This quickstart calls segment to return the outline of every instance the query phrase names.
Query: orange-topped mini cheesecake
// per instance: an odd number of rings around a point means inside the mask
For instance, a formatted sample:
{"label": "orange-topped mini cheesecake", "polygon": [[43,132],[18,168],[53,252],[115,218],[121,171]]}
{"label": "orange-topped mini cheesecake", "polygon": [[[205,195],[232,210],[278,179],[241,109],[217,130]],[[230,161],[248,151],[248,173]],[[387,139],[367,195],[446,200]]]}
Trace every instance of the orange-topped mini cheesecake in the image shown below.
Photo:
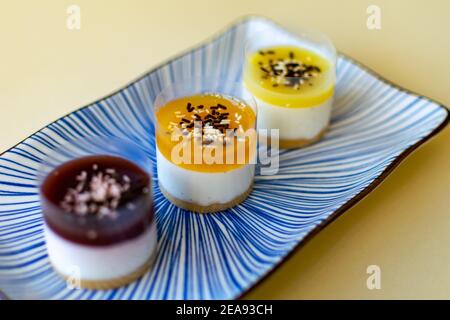
{"label": "orange-topped mini cheesecake", "polygon": [[331,43],[325,38],[320,41],[314,38],[308,39],[304,33],[305,38],[299,39],[291,35],[285,35],[275,39],[269,39],[262,37],[260,41],[251,42],[247,51],[244,73],[244,81],[246,89],[255,96],[258,106],[259,113],[258,120],[258,129],[279,129],[279,144],[281,148],[292,148],[304,146],[317,140],[321,137],[329,124],[335,83],[335,50]]}
{"label": "orange-topped mini cheesecake", "polygon": [[223,210],[239,203],[247,197],[251,190],[253,182],[256,151],[256,111],[242,100],[224,94],[210,93],[203,93],[174,98],[161,105],[156,112],[156,128],[157,164],[159,185],[163,193],[168,199],[179,207],[198,212],[211,212]]}

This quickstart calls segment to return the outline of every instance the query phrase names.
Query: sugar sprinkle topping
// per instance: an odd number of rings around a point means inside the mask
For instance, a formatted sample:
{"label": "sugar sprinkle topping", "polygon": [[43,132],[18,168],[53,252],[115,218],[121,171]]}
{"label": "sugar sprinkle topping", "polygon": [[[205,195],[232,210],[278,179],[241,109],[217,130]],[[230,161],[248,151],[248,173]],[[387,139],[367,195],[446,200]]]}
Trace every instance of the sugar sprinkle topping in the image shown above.
{"label": "sugar sprinkle topping", "polygon": [[[178,111],[174,111],[175,117],[180,118],[180,122],[169,122],[168,130],[172,132],[177,129],[181,129],[183,135],[189,138],[202,139],[205,146],[209,145],[216,142],[226,143],[231,137],[230,132],[234,134],[237,128],[229,128],[233,121],[236,124],[240,124],[240,120],[242,119],[242,115],[237,113],[234,114],[234,120],[230,118],[230,114],[227,110],[227,106],[219,103],[208,107],[202,104],[195,106],[189,101],[186,106],[186,110],[189,116]],[[238,100],[230,98],[242,108],[247,106]],[[221,95],[215,94],[207,94],[217,97],[222,97]],[[239,125],[240,131],[243,131],[242,125]]]}
{"label": "sugar sprinkle topping", "polygon": [[[61,208],[67,212],[80,216],[94,215],[100,219],[105,217],[113,219],[117,218],[117,209],[124,195],[130,188],[131,179],[126,175],[120,175],[112,167],[100,172],[98,164],[94,164],[92,168],[94,172],[90,175],[85,171],[80,172],[76,177],[77,185],[73,188],[69,188],[60,203]],[[130,203],[126,205],[129,210],[135,205]]]}
{"label": "sugar sprinkle topping", "polygon": [[[308,84],[308,85],[312,86],[311,80],[317,77],[322,70],[317,66],[304,63],[298,59],[296,59],[294,52],[291,51],[288,58],[280,59],[268,59],[267,62],[260,61],[258,62],[259,68],[263,73],[262,78],[264,80],[270,80],[272,84],[272,87],[276,87],[283,86],[292,88],[299,90],[301,86]],[[269,50],[265,51],[259,51],[260,56],[269,56],[275,54],[275,50]]]}

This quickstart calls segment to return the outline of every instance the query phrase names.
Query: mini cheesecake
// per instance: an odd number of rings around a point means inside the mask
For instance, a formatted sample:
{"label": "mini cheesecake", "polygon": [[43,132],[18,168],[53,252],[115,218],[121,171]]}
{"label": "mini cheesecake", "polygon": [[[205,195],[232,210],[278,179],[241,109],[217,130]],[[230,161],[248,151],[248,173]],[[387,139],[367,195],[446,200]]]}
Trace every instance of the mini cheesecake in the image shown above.
{"label": "mini cheesecake", "polygon": [[[251,191],[254,177],[256,149],[256,113],[252,108],[240,100],[220,94],[208,93],[180,98],[170,101],[158,109],[156,113],[157,166],[159,187],[167,199],[179,207],[196,212],[205,213],[220,211],[234,206],[245,200]],[[182,152],[184,161],[176,161]],[[245,137],[250,128],[254,135]]]}
{"label": "mini cheesecake", "polygon": [[157,235],[151,191],[151,180],[148,174],[137,165],[123,158],[106,156],[88,156],[67,162],[54,169],[44,180],[40,189],[44,223],[45,238],[50,262],[58,273],[65,278],[79,284],[82,288],[95,289],[110,289],[129,283],[143,274],[150,266],[155,256],[157,241]]}
{"label": "mini cheesecake", "polygon": [[305,146],[320,139],[329,124],[335,82],[334,63],[315,52],[307,49],[294,46],[276,46],[263,48],[248,55],[244,71],[244,81],[246,89],[256,97],[258,108],[258,129],[279,129],[279,144],[281,148],[293,148]]}

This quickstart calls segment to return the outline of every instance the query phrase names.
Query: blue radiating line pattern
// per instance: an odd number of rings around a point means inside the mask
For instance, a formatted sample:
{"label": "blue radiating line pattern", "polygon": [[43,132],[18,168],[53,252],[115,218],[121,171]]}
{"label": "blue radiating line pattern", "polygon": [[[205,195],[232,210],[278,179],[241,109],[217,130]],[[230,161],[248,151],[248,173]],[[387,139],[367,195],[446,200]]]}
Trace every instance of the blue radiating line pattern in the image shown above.
{"label": "blue radiating line pattern", "polygon": [[[251,18],[237,24],[209,43],[188,53],[153,71],[119,92],[69,115],[46,127],[0,157],[0,287],[10,298],[77,299],[232,299],[250,287],[269,271],[311,232],[345,204],[367,187],[405,150],[426,137],[446,120],[447,113],[445,109],[427,99],[396,89],[344,57],[338,58],[337,73],[338,79],[331,127],[323,140],[307,148],[280,152],[280,171],[274,176],[257,176],[253,192],[248,199],[239,206],[217,214],[201,215],[179,209],[165,199],[155,184],[154,192],[159,239],[159,253],[152,270],[130,285],[107,291],[70,290],[52,269],[48,261],[42,229],[42,219],[36,185],[38,169],[45,156],[61,144],[71,140],[98,135],[127,138],[144,147],[150,160],[155,161],[154,136],[152,108],[153,101],[161,88],[177,79],[196,75],[221,76],[231,83],[241,79],[244,40],[256,31],[265,30],[267,36],[275,36],[283,30],[269,21],[261,18]],[[153,175],[157,178],[154,164]]]}

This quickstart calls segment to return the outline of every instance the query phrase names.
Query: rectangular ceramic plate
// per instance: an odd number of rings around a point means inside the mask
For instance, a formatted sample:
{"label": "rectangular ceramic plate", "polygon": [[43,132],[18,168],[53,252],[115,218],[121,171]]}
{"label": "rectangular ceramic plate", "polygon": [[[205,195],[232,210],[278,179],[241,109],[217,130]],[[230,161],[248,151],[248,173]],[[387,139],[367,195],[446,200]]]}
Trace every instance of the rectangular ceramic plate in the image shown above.
{"label": "rectangular ceramic plate", "polygon": [[322,141],[307,148],[281,152],[279,173],[274,176],[256,176],[254,191],[244,203],[223,213],[206,215],[194,214],[174,207],[162,195],[156,186],[155,193],[159,239],[159,253],[153,269],[140,279],[127,286],[107,291],[69,290],[49,264],[43,234],[43,223],[36,186],[36,170],[45,155],[63,141],[79,137],[102,134],[129,138],[147,148],[149,157],[155,158],[153,128],[151,111],[154,98],[163,87],[177,79],[199,75],[224,75],[232,82],[240,81],[243,61],[242,50],[247,37],[257,31],[263,31],[264,36],[276,37],[283,29],[267,19],[250,17],[236,23],[214,39],[156,68],[124,88],[51,124],[0,156],[0,287],[6,296],[15,299],[228,299],[240,297],[282,262],[293,250],[371,191],[414,149],[445,127],[448,121],[448,112],[446,108],[428,99],[411,93],[387,82],[352,60],[343,56],[338,58],[336,95],[330,130]]}

